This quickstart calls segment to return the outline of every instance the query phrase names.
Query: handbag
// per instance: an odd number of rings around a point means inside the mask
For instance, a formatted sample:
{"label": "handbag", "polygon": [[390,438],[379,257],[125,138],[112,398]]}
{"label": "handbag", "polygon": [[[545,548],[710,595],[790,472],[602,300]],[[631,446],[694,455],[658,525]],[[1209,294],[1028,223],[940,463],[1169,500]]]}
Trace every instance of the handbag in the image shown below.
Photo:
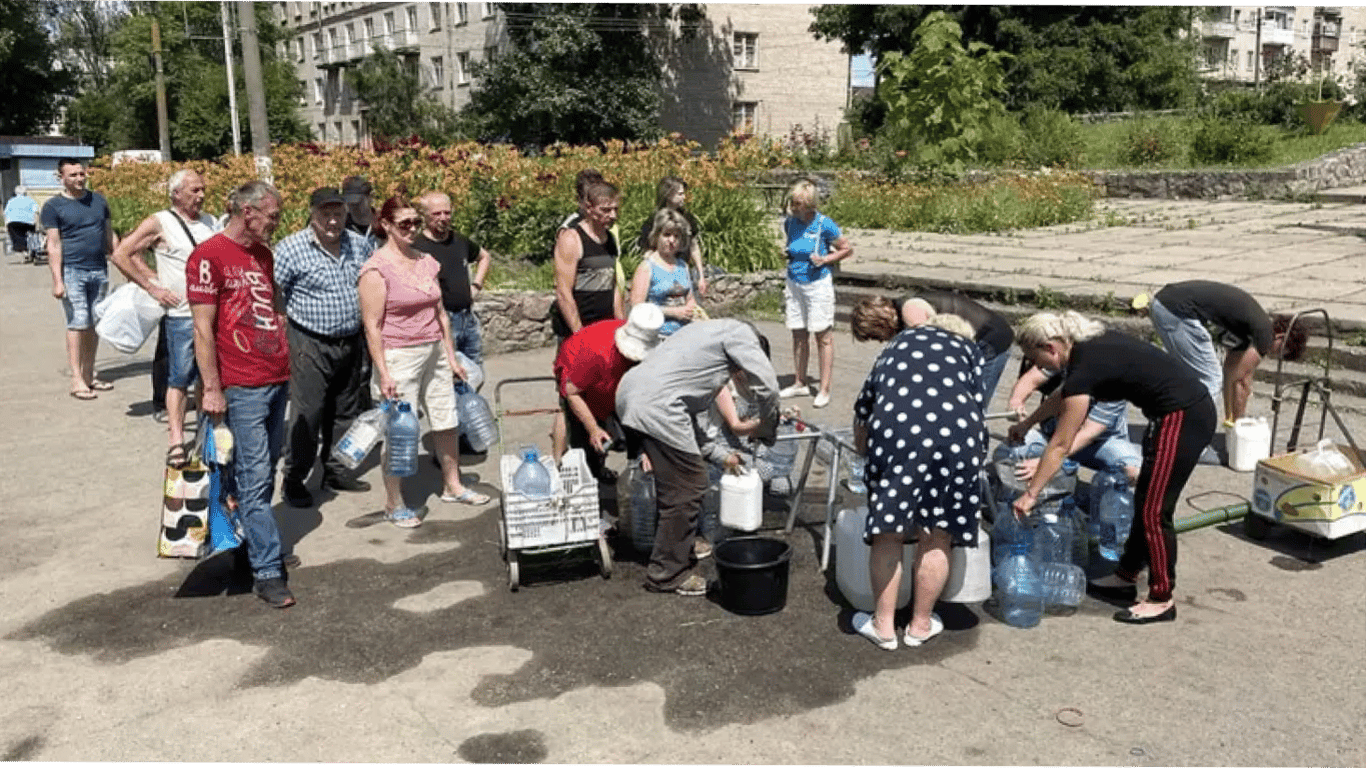
{"label": "handbag", "polygon": [[198,437],[189,462],[179,468],[169,466],[165,467],[157,553],[158,557],[196,559],[202,556],[208,533],[208,510],[212,487],[209,465],[204,462],[198,450],[201,441]]}

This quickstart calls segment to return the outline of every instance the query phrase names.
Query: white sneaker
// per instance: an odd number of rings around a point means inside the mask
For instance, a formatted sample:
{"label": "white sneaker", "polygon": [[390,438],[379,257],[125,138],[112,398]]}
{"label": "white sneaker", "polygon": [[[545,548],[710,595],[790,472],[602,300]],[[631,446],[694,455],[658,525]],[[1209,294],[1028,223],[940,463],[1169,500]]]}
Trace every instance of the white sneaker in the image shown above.
{"label": "white sneaker", "polygon": [[809,385],[805,384],[793,384],[779,391],[780,398],[788,398],[806,396],[810,395]]}
{"label": "white sneaker", "polygon": [[828,405],[830,401],[830,395],[826,392],[820,392],[815,396],[813,403],[813,407],[818,408],[822,408]]}

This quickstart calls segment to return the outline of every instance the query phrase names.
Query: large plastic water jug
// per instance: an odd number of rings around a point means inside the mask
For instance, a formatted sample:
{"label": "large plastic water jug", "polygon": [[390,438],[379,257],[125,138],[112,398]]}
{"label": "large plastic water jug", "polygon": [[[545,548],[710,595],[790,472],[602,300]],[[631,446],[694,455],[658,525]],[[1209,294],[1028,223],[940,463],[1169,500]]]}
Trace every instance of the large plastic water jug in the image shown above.
{"label": "large plastic water jug", "polygon": [[949,562],[949,574],[943,591],[939,599],[944,602],[967,603],[982,602],[989,598],[992,590],[990,554],[992,550],[992,538],[979,524],[976,548],[959,546],[951,548]]}
{"label": "large plastic water jug", "polygon": [[1004,620],[1011,626],[1026,628],[1036,626],[1042,618],[1045,605],[1043,587],[1036,562],[1031,558],[1026,544],[1018,541],[1009,557],[997,567],[995,583],[999,593],[998,598]]}
{"label": "large plastic water jug", "polygon": [[464,384],[466,388],[477,391],[481,388],[485,380],[485,376],[482,368],[470,358],[463,353],[457,350],[456,355],[457,362],[465,369],[466,375],[466,379],[462,382],[457,379],[457,389],[462,389],[461,384]]}
{"label": "large plastic water jug", "polygon": [[[780,478],[790,478],[794,470],[798,448],[798,441],[790,439],[776,441],[773,446],[763,448],[760,452],[756,463],[762,480],[771,482]],[[792,424],[780,424],[777,433],[779,437],[796,434],[799,429]]]}
{"label": "large plastic water jug", "polygon": [[1270,428],[1265,418],[1244,417],[1236,420],[1228,435],[1229,468],[1242,472],[1252,472],[1256,467],[1257,462],[1270,456],[1271,446],[1271,437]]}
{"label": "large plastic water jug", "polygon": [[1060,516],[1067,524],[1072,543],[1072,551],[1071,562],[1084,569],[1089,565],[1090,552],[1085,515],[1076,503],[1069,501],[1063,505]]}
{"label": "large plastic water jug", "polygon": [[624,489],[627,502],[624,508],[625,526],[632,546],[639,552],[650,553],[653,549],[658,520],[658,513],[656,504],[654,480],[652,472],[645,472],[638,458],[628,463],[626,470],[619,477],[617,483],[619,501]]}
{"label": "large plastic water jug", "polygon": [[1053,563],[1072,564],[1072,543],[1070,526],[1058,514],[1050,512],[1042,515],[1035,531],[1035,550],[1038,562],[1042,564]]}
{"label": "large plastic water jug", "polygon": [[757,530],[762,525],[763,507],[763,484],[756,470],[745,469],[739,474],[724,473],[720,482],[721,489],[720,520],[721,524],[732,529],[749,532]]}
{"label": "large plastic water jug", "polygon": [[420,429],[418,419],[407,402],[400,400],[393,409],[388,425],[386,437],[388,453],[386,467],[387,474],[401,478],[416,474],[420,436]]}
{"label": "large plastic water jug", "polygon": [[552,497],[552,483],[549,471],[541,462],[538,449],[533,446],[525,446],[520,450],[524,460],[513,475],[513,490],[531,499],[543,500]]}
{"label": "large plastic water jug", "polygon": [[481,395],[469,388],[465,388],[458,396],[458,407],[460,427],[472,449],[477,452],[488,451],[498,440],[498,433],[492,412],[486,400]]}
{"label": "large plastic water jug", "polygon": [[390,402],[386,400],[379,407],[368,410],[357,417],[342,438],[333,448],[332,455],[348,469],[354,470],[361,464],[386,431],[390,410]]}
{"label": "large plastic water jug", "polygon": [[1097,514],[1099,521],[1099,534],[1098,549],[1102,557],[1110,561],[1118,561],[1128,537],[1132,521],[1134,499],[1126,478],[1121,476],[1111,476],[1111,483],[1105,490],[1101,497]]}
{"label": "large plastic water jug", "polygon": [[698,535],[714,543],[720,534],[720,508],[721,490],[720,485],[723,472],[716,464],[708,462],[708,489],[703,498],[701,509],[698,520]]}
{"label": "large plastic water jug", "polygon": [[1045,563],[1040,568],[1040,577],[1043,587],[1045,607],[1074,607],[1079,604],[1086,587],[1086,573],[1081,567],[1068,563]]}
{"label": "large plastic water jug", "polygon": [[[842,509],[836,519],[834,537],[836,564],[835,574],[837,586],[848,602],[856,609],[869,612],[874,610],[875,598],[872,591],[869,569],[871,547],[864,543],[863,537],[868,511],[867,506],[854,509]],[[912,596],[912,579],[915,551],[914,546],[903,546],[902,577],[898,590],[897,607],[902,608],[909,604]]]}
{"label": "large plastic water jug", "polygon": [[1012,555],[1017,544],[1023,544],[1027,554],[1033,548],[1033,532],[1029,518],[1017,519],[1009,503],[1003,503],[998,506],[992,530],[992,561],[997,568]]}

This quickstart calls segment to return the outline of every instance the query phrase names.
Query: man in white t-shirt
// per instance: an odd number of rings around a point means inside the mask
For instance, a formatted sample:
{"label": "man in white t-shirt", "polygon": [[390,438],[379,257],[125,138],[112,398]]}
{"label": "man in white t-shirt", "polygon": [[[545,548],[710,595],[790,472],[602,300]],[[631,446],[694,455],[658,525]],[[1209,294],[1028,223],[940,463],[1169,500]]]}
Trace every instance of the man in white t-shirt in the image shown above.
{"label": "man in white t-shirt", "polygon": [[[194,352],[194,334],[190,308],[186,300],[186,263],[194,249],[218,231],[216,221],[202,210],[206,190],[202,177],[192,169],[182,169],[171,176],[168,184],[171,206],[146,218],[113,252],[110,260],[130,281],[135,282],[166,307],[165,325],[168,359],[166,402],[168,430],[167,465],[182,466],[188,459],[184,436],[184,425],[188,387],[199,378]],[[154,271],[140,255],[149,249],[154,253],[156,266]]]}

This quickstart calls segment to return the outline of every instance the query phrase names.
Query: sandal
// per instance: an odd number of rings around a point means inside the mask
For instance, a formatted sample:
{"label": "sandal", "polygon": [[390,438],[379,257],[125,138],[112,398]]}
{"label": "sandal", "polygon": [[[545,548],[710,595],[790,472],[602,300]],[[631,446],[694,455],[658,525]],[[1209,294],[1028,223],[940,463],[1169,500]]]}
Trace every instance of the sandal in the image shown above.
{"label": "sandal", "polygon": [[189,458],[184,444],[176,444],[167,449],[166,462],[167,466],[176,469],[181,469],[189,463]]}
{"label": "sandal", "polygon": [[485,494],[479,493],[468,488],[457,494],[451,494],[443,492],[439,499],[446,503],[461,503],[476,506],[480,506],[489,503],[491,497]]}
{"label": "sandal", "polygon": [[112,383],[96,379],[90,384],[90,389],[97,391],[109,391],[114,389],[114,385]]}
{"label": "sandal", "polygon": [[97,394],[89,389],[83,390],[73,390],[68,393],[73,398],[78,400],[87,401],[97,399]]}
{"label": "sandal", "polygon": [[415,528],[422,524],[422,520],[415,511],[406,507],[401,507],[392,511],[385,511],[384,518],[396,526],[396,527],[408,529]]}

